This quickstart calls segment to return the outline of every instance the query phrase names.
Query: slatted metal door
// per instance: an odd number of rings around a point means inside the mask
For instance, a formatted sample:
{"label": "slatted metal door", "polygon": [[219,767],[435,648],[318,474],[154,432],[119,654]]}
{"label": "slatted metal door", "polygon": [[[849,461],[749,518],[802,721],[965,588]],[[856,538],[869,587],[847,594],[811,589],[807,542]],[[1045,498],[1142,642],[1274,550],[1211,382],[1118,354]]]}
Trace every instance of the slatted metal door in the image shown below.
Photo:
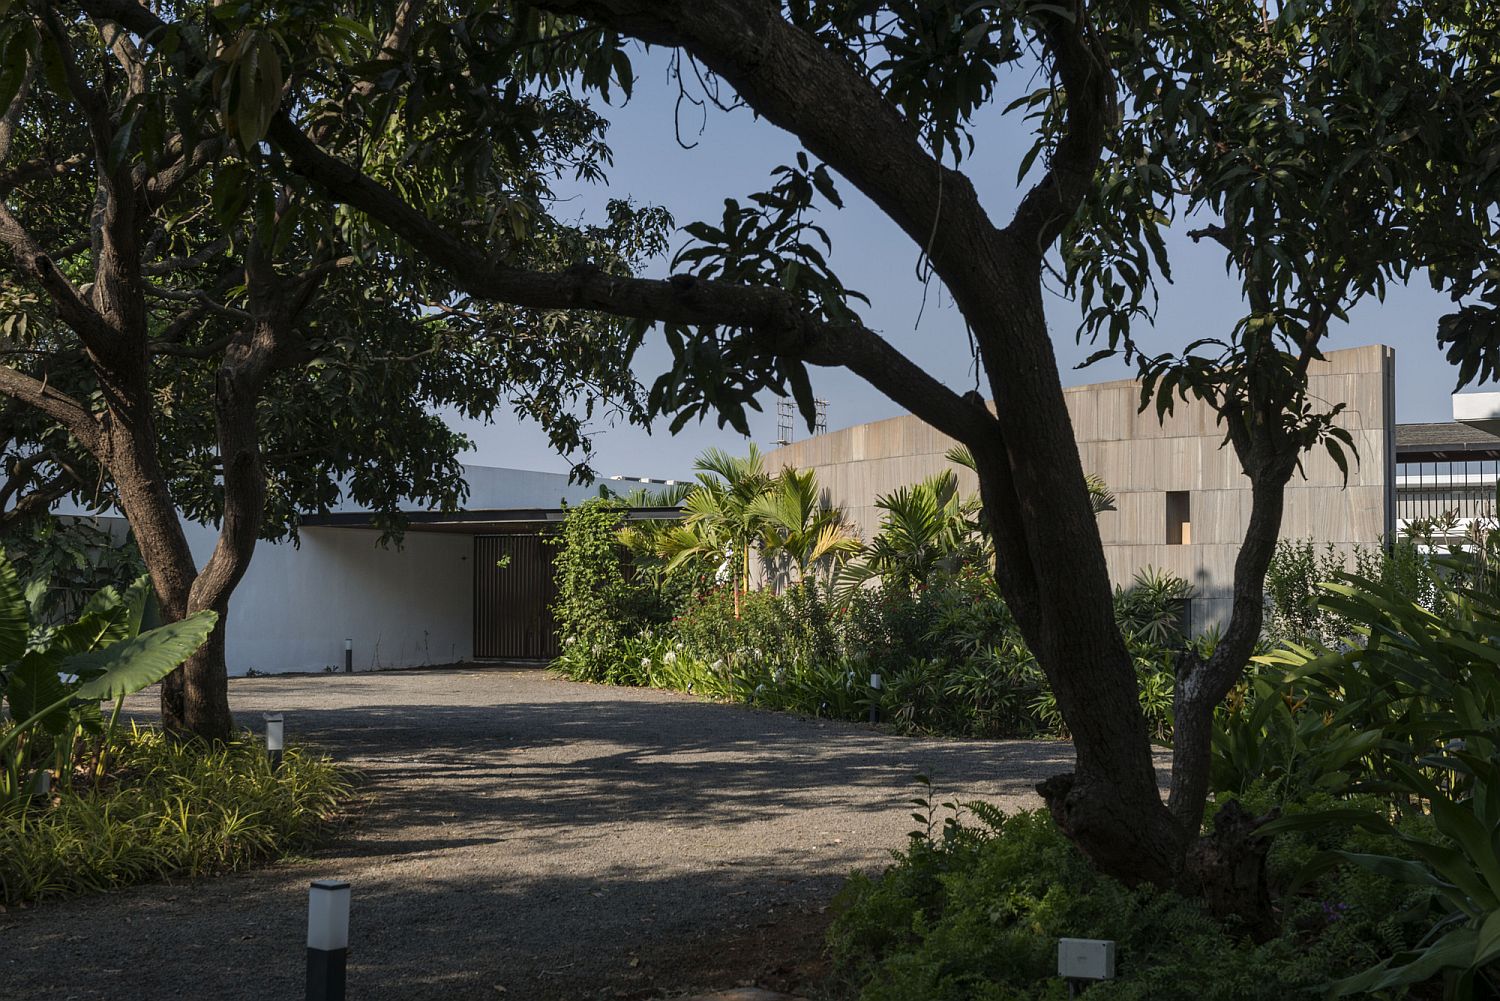
{"label": "slatted metal door", "polygon": [[474,653],[478,659],[551,659],[558,655],[558,644],[550,607],[555,596],[551,547],[544,544],[540,535],[475,536]]}

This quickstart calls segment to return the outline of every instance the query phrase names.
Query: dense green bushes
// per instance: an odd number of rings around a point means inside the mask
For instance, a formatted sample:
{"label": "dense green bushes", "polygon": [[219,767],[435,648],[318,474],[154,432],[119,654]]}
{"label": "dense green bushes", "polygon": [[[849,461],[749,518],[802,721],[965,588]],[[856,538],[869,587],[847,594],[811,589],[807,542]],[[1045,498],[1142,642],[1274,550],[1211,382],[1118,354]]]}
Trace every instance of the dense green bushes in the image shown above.
{"label": "dense green bushes", "polygon": [[[614,500],[594,501],[571,510],[555,544],[559,595],[554,607],[564,651],[553,667],[576,681],[672,688],[710,697],[834,718],[867,719],[873,706],[883,719],[908,731],[982,737],[1066,735],[1063,721],[1042,674],[993,584],[991,546],[978,522],[976,502],[962,496],[951,471],[877,499],[883,522],[875,538],[863,546],[852,538],[839,510],[824,505],[812,474],[786,470],[772,477],[754,450],[742,460],[712,450],[699,461],[697,483],[670,498],[638,498],[643,503],[682,502],[682,522],[623,524],[624,506]],[[1184,618],[1191,587],[1179,577],[1148,571],[1116,596],[1117,615],[1137,663],[1143,710],[1157,740],[1171,734],[1172,665],[1187,644]],[[753,589],[752,558],[761,557],[763,587]],[[1110,507],[1108,491],[1094,482],[1100,511]]]}
{"label": "dense green bushes", "polygon": [[82,892],[97,892],[156,878],[197,877],[244,868],[303,847],[332,819],[351,792],[349,775],[324,757],[289,748],[275,773],[260,742],[247,735],[240,742],[214,747],[175,741],[154,729],[133,729],[117,736],[108,774],[99,781],[86,780],[44,801],[14,802],[0,812],[0,900],[8,905]]}
{"label": "dense green bushes", "polygon": [[[683,601],[675,618],[642,625],[634,632],[617,627],[614,613],[568,635],[555,669],[577,681],[671,688],[709,697],[833,718],[866,719],[873,703],[883,719],[909,731],[980,737],[1012,737],[1062,733],[1062,723],[1044,679],[986,573],[971,567],[954,574],[936,573],[920,587],[886,586],[845,591],[809,578],[778,594],[765,589],[736,596],[727,588],[713,589]],[[1164,738],[1170,731],[1171,663],[1183,641],[1179,626],[1183,588],[1161,579],[1143,580],[1117,597],[1122,624],[1126,626],[1142,680],[1142,703],[1155,733]],[[881,675],[882,688],[871,688],[870,675]]]}
{"label": "dense green bushes", "polygon": [[[1297,894],[1283,896],[1282,931],[1259,946],[1241,929],[1221,926],[1211,919],[1200,902],[1152,888],[1130,888],[1097,873],[1040,811],[1007,816],[978,804],[971,815],[918,831],[890,869],[878,879],[855,875],[844,891],[829,943],[844,987],[864,1001],[1013,1001],[1067,998],[1067,986],[1055,975],[1059,937],[1101,938],[1116,941],[1119,979],[1092,987],[1087,995],[1100,1001],[1284,1001],[1289,997],[1319,997],[1331,978],[1360,971],[1421,938],[1423,894],[1396,881],[1358,871],[1330,871]],[[1365,852],[1387,849],[1390,838],[1326,826],[1320,831],[1281,837],[1270,854],[1272,885],[1284,891],[1311,860],[1330,849]]]}
{"label": "dense green bushes", "polygon": [[1309,637],[1259,658],[1256,671],[1219,712],[1213,759],[1214,808],[1239,797],[1251,813],[1283,812],[1260,832],[1271,838],[1267,879],[1279,921],[1273,938],[1254,945],[1246,927],[1214,921],[1201,902],[1158,890],[1126,888],[1095,873],[1041,812],[1004,819],[985,806],[971,807],[980,823],[921,830],[884,876],[853,878],[830,940],[850,990],[866,1001],[1062,998],[1064,987],[1053,976],[1058,937],[1112,938],[1120,949],[1120,980],[1090,989],[1091,998],[1278,999],[1284,996],[1494,997],[1500,987],[1500,730],[1500,595],[1475,557],[1458,554],[1424,562],[1425,583],[1347,575],[1318,587],[1314,613],[1321,623],[1342,623],[1337,639]]}
{"label": "dense green bushes", "polygon": [[[69,587],[66,602],[48,602],[51,577],[23,580],[0,550],[0,700],[10,719],[0,724],[0,903],[13,904],[77,892],[104,890],[152,878],[203,875],[240,868],[305,843],[349,793],[349,779],[324,758],[291,752],[275,774],[258,742],[248,739],[225,746],[173,740],[152,729],[123,732],[117,724],[123,698],[161,679],[200,647],[217,617],[210,611],[143,631],[151,599],[151,583],[143,576],[124,588],[105,585],[83,593]],[[49,566],[33,557],[27,567]]]}

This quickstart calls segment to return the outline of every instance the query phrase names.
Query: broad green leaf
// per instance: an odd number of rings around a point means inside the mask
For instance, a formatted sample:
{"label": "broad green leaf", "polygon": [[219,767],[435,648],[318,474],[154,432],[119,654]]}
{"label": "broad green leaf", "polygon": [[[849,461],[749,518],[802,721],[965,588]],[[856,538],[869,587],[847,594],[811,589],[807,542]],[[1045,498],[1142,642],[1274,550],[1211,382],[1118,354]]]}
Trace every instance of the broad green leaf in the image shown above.
{"label": "broad green leaf", "polygon": [[18,661],[26,652],[29,627],[28,605],[25,593],[14,567],[0,550],[0,667]]}
{"label": "broad green leaf", "polygon": [[1485,966],[1500,958],[1500,909],[1490,913],[1480,926],[1472,964],[1477,967]]}
{"label": "broad green leaf", "polygon": [[67,717],[65,707],[72,689],[59,678],[60,659],[52,653],[33,651],[27,653],[15,666],[9,675],[5,695],[12,719],[16,721],[30,720],[40,715],[34,724],[54,735],[61,732]]}
{"label": "broad green leaf", "polygon": [[1471,927],[1455,929],[1424,949],[1401,954],[1366,972],[1337,982],[1331,987],[1335,996],[1366,995],[1400,986],[1420,983],[1429,979],[1441,971],[1449,968],[1468,969],[1472,966],[1478,934]]}
{"label": "broad green leaf", "polygon": [[76,621],[58,629],[55,633],[49,648],[65,656],[87,653],[135,636],[140,632],[144,610],[151,591],[150,578],[144,575],[122,593],[110,587],[102,588],[92,595]]}
{"label": "broad green leaf", "polygon": [[202,646],[217,622],[217,614],[211,611],[204,611],[94,652],[68,657],[63,662],[66,670],[88,678],[76,692],[78,698],[88,700],[115,699],[141,690],[167,676]]}

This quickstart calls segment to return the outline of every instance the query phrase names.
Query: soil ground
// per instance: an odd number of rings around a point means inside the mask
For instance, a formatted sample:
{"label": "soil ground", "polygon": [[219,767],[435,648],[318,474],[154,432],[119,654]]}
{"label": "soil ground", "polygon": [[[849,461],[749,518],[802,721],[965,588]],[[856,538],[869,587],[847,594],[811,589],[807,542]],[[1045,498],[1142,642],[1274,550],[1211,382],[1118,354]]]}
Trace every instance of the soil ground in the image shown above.
{"label": "soil ground", "polygon": [[[667,692],[581,685],[552,678],[533,668],[462,667],[444,670],[235,679],[230,693],[239,724],[259,730],[262,712],[284,712],[288,741],[311,743],[358,769],[364,779],[357,815],[312,855],[259,870],[195,883],[155,884],[0,913],[0,980],[31,999],[259,1001],[302,997],[307,884],[321,878],[347,878],[352,884],[350,999],[643,999],[751,983],[783,991],[807,986],[824,974],[821,944],[830,902],[851,870],[877,871],[906,839],[915,774],[928,774],[942,798],[986,799],[1011,809],[1036,805],[1033,783],[1070,765],[1071,748],[1061,743],[912,740],[862,726],[709,703]],[[129,706],[139,718],[150,718],[155,693],[142,693]]]}

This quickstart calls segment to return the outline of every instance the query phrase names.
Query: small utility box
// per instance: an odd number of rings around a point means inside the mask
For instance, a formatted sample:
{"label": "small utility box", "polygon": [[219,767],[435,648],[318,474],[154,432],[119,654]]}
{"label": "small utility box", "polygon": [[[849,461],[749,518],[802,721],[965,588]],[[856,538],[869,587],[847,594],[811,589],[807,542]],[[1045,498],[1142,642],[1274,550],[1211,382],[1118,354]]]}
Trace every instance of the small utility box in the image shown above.
{"label": "small utility box", "polygon": [[1058,976],[1071,980],[1111,980],[1115,978],[1115,941],[1068,938],[1060,938],[1058,952]]}

